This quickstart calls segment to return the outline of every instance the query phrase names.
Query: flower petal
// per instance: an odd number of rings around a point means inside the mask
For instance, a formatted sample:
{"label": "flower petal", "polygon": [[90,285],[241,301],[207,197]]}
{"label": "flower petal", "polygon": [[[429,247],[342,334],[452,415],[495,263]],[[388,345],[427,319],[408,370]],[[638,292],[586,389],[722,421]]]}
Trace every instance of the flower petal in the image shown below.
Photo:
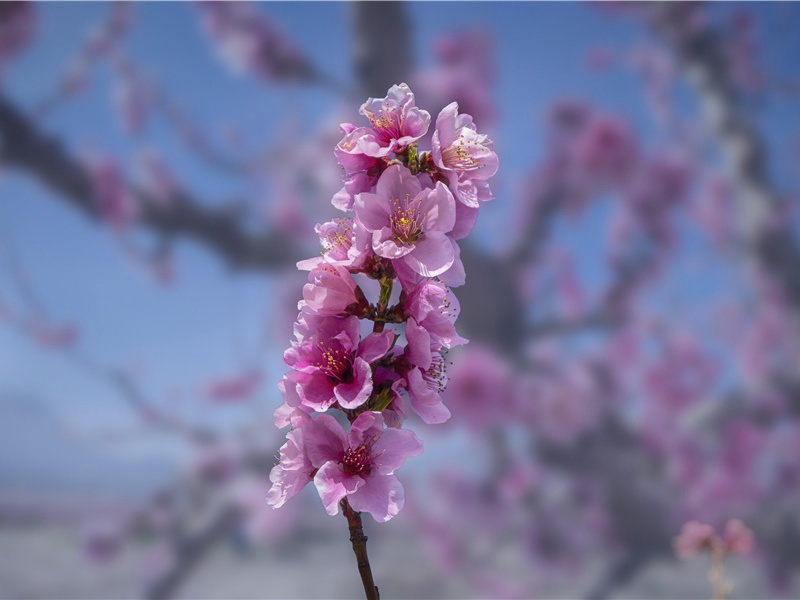
{"label": "flower petal", "polygon": [[439,275],[445,272],[453,265],[454,257],[453,247],[449,238],[443,233],[434,231],[426,234],[417,241],[413,252],[401,259],[414,271],[426,277],[431,277]]}
{"label": "flower petal", "polygon": [[348,499],[352,508],[360,512],[369,512],[378,522],[386,522],[399,513],[404,504],[404,490],[402,485],[394,475],[370,477],[363,486],[354,493],[348,494]]}
{"label": "flower petal", "polygon": [[369,364],[362,358],[356,357],[353,363],[353,381],[348,383],[341,383],[332,388],[335,396],[339,403],[343,408],[350,409],[356,408],[364,403],[369,397],[373,389],[372,374]]}
{"label": "flower petal", "polygon": [[335,515],[338,513],[339,503],[344,497],[354,493],[360,488],[364,486],[365,481],[360,477],[347,475],[343,471],[340,464],[333,462],[327,462],[318,470],[314,478],[314,482],[325,508],[329,515]]}

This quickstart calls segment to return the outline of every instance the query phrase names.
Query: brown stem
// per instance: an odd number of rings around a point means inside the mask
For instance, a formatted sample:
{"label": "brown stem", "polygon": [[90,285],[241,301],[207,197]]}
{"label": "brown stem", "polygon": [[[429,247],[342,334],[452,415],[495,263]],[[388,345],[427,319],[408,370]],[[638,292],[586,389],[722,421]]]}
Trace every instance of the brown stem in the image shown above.
{"label": "brown stem", "polygon": [[360,513],[353,510],[346,497],[340,503],[344,515],[347,520],[350,533],[350,540],[357,559],[358,569],[364,586],[365,594],[367,600],[379,600],[380,597],[378,589],[374,582],[367,552],[366,543],[368,538],[364,535]]}

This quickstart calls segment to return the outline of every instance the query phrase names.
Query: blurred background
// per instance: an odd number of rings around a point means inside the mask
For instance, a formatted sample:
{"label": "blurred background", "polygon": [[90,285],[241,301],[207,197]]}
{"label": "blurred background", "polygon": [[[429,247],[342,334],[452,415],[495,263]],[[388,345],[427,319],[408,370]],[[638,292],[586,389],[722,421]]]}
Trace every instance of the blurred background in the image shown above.
{"label": "blurred background", "polygon": [[272,411],[282,402],[276,387],[305,277],[294,263],[320,252],[313,226],[337,216],[329,200],[342,181],[333,153],[341,121],[366,125],[358,106],[404,80],[432,116],[454,99],[494,141],[501,167],[473,234],[461,244],[468,285],[455,290],[463,308],[456,327],[472,342],[450,355],[446,401],[454,416],[442,427],[408,421],[427,447],[399,473],[408,497],[404,511],[386,525],[364,518],[374,574],[383,598],[710,597],[708,555],[676,559],[672,541],[690,519],[721,527],[737,517],[756,533],[754,551],[725,560],[733,598],[796,597],[800,592],[800,217],[798,211],[800,144],[800,6],[793,3],[166,3],[0,3],[0,9],[0,539],[0,596],[22,598],[342,598],[362,595],[344,519],[326,516],[315,490],[308,488],[276,512],[265,505],[268,475],[285,434],[272,425]]}

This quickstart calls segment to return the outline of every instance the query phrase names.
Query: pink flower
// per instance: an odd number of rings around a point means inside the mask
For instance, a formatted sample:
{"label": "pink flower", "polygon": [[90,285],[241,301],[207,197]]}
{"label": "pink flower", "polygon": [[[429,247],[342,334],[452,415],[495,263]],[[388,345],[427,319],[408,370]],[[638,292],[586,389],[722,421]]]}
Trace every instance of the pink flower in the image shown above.
{"label": "pink flower", "polygon": [[323,261],[335,265],[350,267],[356,267],[361,264],[365,256],[365,252],[369,247],[369,240],[371,236],[355,223],[352,218],[338,218],[328,222],[316,225],[315,230],[319,237],[323,249],[322,256],[304,260],[297,263],[298,270],[311,270],[320,265]]}
{"label": "pink flower", "polygon": [[408,295],[403,305],[415,322],[429,334],[430,338],[445,347],[450,348],[468,343],[466,339],[457,334],[454,323],[460,310],[459,302],[453,293],[441,281],[427,280],[414,287]]}
{"label": "pink flower", "polygon": [[384,429],[383,417],[379,413],[365,412],[360,414],[352,424],[348,434],[332,416],[322,415],[304,427],[307,433],[306,448],[311,464],[318,469],[314,481],[327,512],[332,515],[337,515],[340,501],[346,497],[354,511],[369,512],[378,521],[386,522],[402,509],[404,502],[404,491],[402,485],[394,474],[402,465],[406,458],[420,454],[424,447],[412,431],[395,429]]}
{"label": "pink flower", "polygon": [[105,160],[90,166],[89,173],[94,189],[96,202],[102,219],[111,227],[118,231],[126,230],[131,226],[138,216],[138,206],[135,198],[126,188],[117,162],[110,160]]}
{"label": "pink flower", "polygon": [[755,543],[755,537],[753,531],[748,528],[740,519],[731,519],[726,523],[723,537],[723,541],[726,552],[742,554],[748,554],[753,550]]}
{"label": "pink flower", "polygon": [[364,130],[358,140],[358,146],[364,154],[377,158],[386,156],[391,153],[401,152],[427,133],[430,121],[430,113],[416,107],[413,93],[405,83],[391,86],[385,98],[370,98],[360,107],[360,113],[368,118],[374,131]]}
{"label": "pink flower", "polygon": [[308,313],[301,313],[295,328],[296,341],[284,354],[285,363],[301,374],[298,378],[300,398],[303,404],[319,411],[324,411],[337,402],[343,408],[351,409],[360,406],[368,399],[373,389],[371,363],[385,355],[394,340],[394,333],[390,330],[370,335],[360,342],[360,324],[357,318],[318,317]]}
{"label": "pink flower", "polygon": [[432,138],[431,155],[437,167],[447,176],[450,188],[456,198],[465,205],[475,208],[479,207],[479,201],[486,201],[494,198],[486,180],[496,174],[498,167],[498,156],[492,151],[493,143],[485,134],[478,134],[471,116],[467,114],[458,114],[458,104],[454,102],[444,108],[437,117],[436,128]]}
{"label": "pink flower", "polygon": [[427,277],[431,277],[443,274],[454,265],[455,259],[454,241],[446,235],[454,228],[456,215],[454,198],[444,185],[438,182],[434,189],[423,189],[417,178],[401,165],[393,165],[384,172],[378,181],[375,193],[363,193],[356,196],[355,207],[357,219],[372,236],[372,248],[377,255],[402,263],[418,274]]}
{"label": "pink flower", "polygon": [[368,303],[362,291],[357,285],[349,271],[343,267],[322,262],[309,273],[309,283],[303,287],[303,298],[298,305],[298,309],[302,311],[310,310],[320,315],[331,316],[351,314],[356,314],[367,307]]}
{"label": "pink flower", "polygon": [[294,496],[311,481],[315,470],[307,454],[306,448],[307,444],[307,429],[313,423],[310,419],[305,425],[292,430],[287,433],[287,442],[281,447],[279,463],[270,471],[270,479],[272,485],[267,495],[267,503],[273,508],[279,508],[290,498]]}
{"label": "pink flower", "polygon": [[78,340],[79,336],[79,331],[75,326],[69,325],[56,326],[48,323],[42,320],[35,320],[25,326],[31,335],[41,346],[49,348],[62,349],[74,347]]}
{"label": "pink flower", "polygon": [[685,559],[692,557],[701,551],[706,550],[710,550],[718,541],[711,526],[697,521],[689,521],[683,525],[681,534],[673,540],[673,545],[678,557]]}
{"label": "pink flower", "polygon": [[381,159],[366,155],[362,151],[358,141],[371,132],[366,128],[357,128],[349,123],[341,123],[340,128],[345,135],[334,150],[337,160],[344,170],[345,174],[343,187],[333,196],[332,203],[335,207],[345,211],[352,210],[354,196],[359,193],[370,191],[379,177],[382,170],[385,166],[385,162]]}
{"label": "pink flower", "polygon": [[[450,411],[444,404],[440,395],[445,389],[447,385],[447,377],[444,358],[440,352],[431,348],[422,364],[413,365],[405,374],[409,398],[412,409],[428,424],[438,424],[447,421],[451,415]],[[407,330],[416,327],[412,319],[408,324]],[[413,347],[409,343],[409,348]]]}

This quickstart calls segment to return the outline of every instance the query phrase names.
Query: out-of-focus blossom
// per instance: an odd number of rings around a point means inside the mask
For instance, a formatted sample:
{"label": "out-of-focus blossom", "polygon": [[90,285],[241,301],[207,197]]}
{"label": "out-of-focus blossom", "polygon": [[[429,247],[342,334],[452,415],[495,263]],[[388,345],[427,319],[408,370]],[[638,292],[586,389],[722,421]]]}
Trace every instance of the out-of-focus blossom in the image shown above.
{"label": "out-of-focus blossom", "polygon": [[689,521],[682,526],[681,534],[674,539],[673,544],[675,550],[678,557],[686,559],[694,556],[704,550],[710,550],[718,541],[713,529],[710,525],[704,524],[697,521]]}
{"label": "out-of-focus blossom", "polygon": [[748,554],[752,551],[755,545],[755,536],[752,530],[747,527],[740,519],[731,519],[726,523],[723,535],[723,541],[725,549],[728,553]]}
{"label": "out-of-focus blossom", "polygon": [[262,542],[273,543],[282,539],[292,532],[297,520],[297,514],[291,510],[285,509],[280,513],[270,510],[265,510],[264,499],[270,487],[269,482],[262,479],[250,476],[245,476],[237,479],[230,487],[229,492],[230,500],[242,512],[244,532],[252,543]]}
{"label": "out-of-focus blossom", "polygon": [[92,163],[89,168],[89,172],[95,192],[94,196],[102,219],[113,229],[118,232],[122,232],[128,229],[134,223],[138,216],[138,206],[135,198],[128,189],[123,180],[119,165],[115,160],[107,159]]}
{"label": "out-of-focus blossom", "polygon": [[262,373],[256,370],[248,370],[236,375],[217,378],[206,383],[204,387],[204,395],[213,402],[222,403],[237,402],[249,399],[261,386],[263,381],[263,377]]}
{"label": "out-of-focus blossom", "polygon": [[215,483],[222,483],[230,479],[241,465],[241,451],[233,442],[223,441],[214,441],[199,445],[195,450],[190,462],[190,471],[198,477],[204,480]]}
{"label": "out-of-focus blossom", "polygon": [[26,329],[33,339],[43,347],[57,349],[65,349],[74,347],[78,340],[79,336],[79,329],[72,325],[63,325],[59,326],[51,324],[41,319],[37,319],[32,321],[26,325]]}
{"label": "out-of-focus blossom", "polygon": [[33,3],[25,1],[11,1],[0,3],[0,76],[6,64],[28,44],[33,36],[36,24],[36,18]]}
{"label": "out-of-focus blossom", "polygon": [[448,387],[444,394],[444,398],[459,421],[465,423],[472,430],[482,432],[502,424],[506,424],[508,412],[513,405],[511,367],[499,354],[486,347],[471,344],[458,354],[458,359],[450,368],[448,374]]}
{"label": "out-of-focus blossom", "polygon": [[316,75],[315,70],[306,56],[288,40],[286,35],[258,11],[255,5],[236,2],[204,2],[197,5],[203,15],[203,23],[206,31],[214,43],[221,59],[233,70],[240,73],[253,73],[269,81],[296,80],[313,80]]}
{"label": "out-of-focus blossom", "polygon": [[107,518],[95,518],[85,524],[82,533],[84,552],[88,559],[95,564],[102,565],[107,563],[118,555],[122,544],[124,531],[119,523]]}
{"label": "out-of-focus blossom", "polygon": [[180,191],[180,186],[172,172],[161,157],[153,150],[145,149],[137,154],[137,170],[140,175],[143,186],[153,200],[160,206],[167,206]]}
{"label": "out-of-focus blossom", "polygon": [[354,510],[368,512],[378,521],[388,521],[402,509],[404,502],[404,491],[402,485],[394,474],[408,457],[420,454],[423,450],[422,444],[410,430],[384,429],[382,416],[373,412],[364,412],[353,422],[347,435],[335,419],[327,415],[321,415],[313,422],[305,426],[307,453],[313,465],[318,469],[314,481],[327,512],[332,515],[338,513],[339,502],[346,497]]}
{"label": "out-of-focus blossom", "polygon": [[492,123],[495,111],[491,93],[494,88],[495,70],[492,59],[493,49],[493,38],[487,31],[475,29],[445,34],[438,38],[434,45],[434,54],[439,63],[431,69],[421,72],[414,77],[415,89],[421,89],[420,95],[431,105],[442,106],[454,99],[463,111],[485,126]]}

